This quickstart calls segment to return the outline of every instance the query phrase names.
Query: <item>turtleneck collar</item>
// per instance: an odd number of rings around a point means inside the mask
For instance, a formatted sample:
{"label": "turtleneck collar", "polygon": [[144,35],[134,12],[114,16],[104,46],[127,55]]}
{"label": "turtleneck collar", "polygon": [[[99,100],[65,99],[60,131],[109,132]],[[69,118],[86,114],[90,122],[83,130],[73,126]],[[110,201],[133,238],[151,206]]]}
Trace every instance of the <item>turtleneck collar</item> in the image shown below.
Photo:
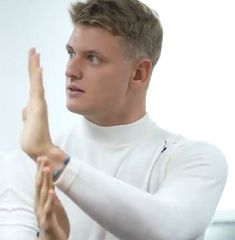
{"label": "turtleneck collar", "polygon": [[96,142],[100,144],[111,145],[126,145],[144,138],[149,135],[153,133],[153,129],[157,129],[157,126],[151,119],[147,113],[142,118],[134,122],[128,124],[111,126],[106,127],[97,125],[82,117],[78,127],[78,135],[83,138],[90,141]]}

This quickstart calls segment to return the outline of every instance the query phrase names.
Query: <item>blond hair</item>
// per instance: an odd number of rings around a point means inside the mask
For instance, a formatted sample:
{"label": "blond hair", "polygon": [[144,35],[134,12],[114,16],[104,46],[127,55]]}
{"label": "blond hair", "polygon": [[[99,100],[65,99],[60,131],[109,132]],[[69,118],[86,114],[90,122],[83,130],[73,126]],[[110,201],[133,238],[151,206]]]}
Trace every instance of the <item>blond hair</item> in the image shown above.
{"label": "blond hair", "polygon": [[77,1],[71,5],[70,14],[74,25],[82,24],[96,26],[103,28],[115,35],[123,37],[125,44],[127,54],[131,57],[137,58],[142,57],[146,57],[150,59],[155,66],[160,56],[162,43],[163,33],[161,24],[157,13],[152,10],[144,4],[137,0],[88,0],[84,2]]}

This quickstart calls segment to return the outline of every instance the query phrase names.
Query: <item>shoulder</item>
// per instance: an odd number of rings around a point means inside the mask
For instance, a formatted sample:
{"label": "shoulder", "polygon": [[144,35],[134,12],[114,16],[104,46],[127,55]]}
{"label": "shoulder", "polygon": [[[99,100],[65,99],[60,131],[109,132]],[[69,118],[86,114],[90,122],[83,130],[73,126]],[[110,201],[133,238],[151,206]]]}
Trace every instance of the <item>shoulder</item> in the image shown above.
{"label": "shoulder", "polygon": [[172,133],[164,130],[161,130],[164,139],[166,140],[167,144],[166,160],[167,164],[168,172],[176,172],[183,171],[193,173],[200,175],[213,175],[221,178],[225,180],[227,177],[227,163],[224,155],[218,147],[214,145],[204,141],[200,141],[188,139],[181,135]]}
{"label": "shoulder", "polygon": [[180,171],[184,172],[186,176],[189,175],[197,178],[199,177],[205,179],[213,179],[219,182],[225,183],[227,178],[228,169],[226,160],[222,152],[215,146],[209,143],[201,141],[185,140],[176,144],[175,149],[172,153],[169,163],[169,170],[176,173]]}
{"label": "shoulder", "polygon": [[183,162],[186,161],[186,162],[190,160],[193,162],[200,162],[205,165],[208,164],[212,164],[216,166],[218,165],[222,166],[222,165],[226,166],[226,160],[223,154],[220,149],[216,146],[207,142],[203,141],[190,140],[188,139],[182,138],[179,140],[174,142],[173,152],[172,150],[171,158],[176,158]]}

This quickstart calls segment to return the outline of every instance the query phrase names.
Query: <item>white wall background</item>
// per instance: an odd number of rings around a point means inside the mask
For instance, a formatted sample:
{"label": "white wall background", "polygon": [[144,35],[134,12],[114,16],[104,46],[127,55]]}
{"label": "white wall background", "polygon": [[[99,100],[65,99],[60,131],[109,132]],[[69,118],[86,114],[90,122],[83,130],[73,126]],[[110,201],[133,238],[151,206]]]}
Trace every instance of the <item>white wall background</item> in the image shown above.
{"label": "white wall background", "polygon": [[[226,156],[229,166],[229,177],[225,191],[218,209],[226,209],[235,208],[235,195],[233,185],[235,179],[234,146],[235,124],[234,106],[235,100],[234,87],[235,75],[234,70],[235,55],[234,0],[145,0],[145,2],[159,13],[164,29],[164,42],[161,60],[154,71],[148,97],[148,111],[160,126],[190,138],[208,141],[218,146]],[[49,110],[49,118],[52,136],[56,136],[70,127],[76,120],[76,116],[66,111],[64,88],[65,79],[64,75],[67,58],[65,46],[72,28],[67,10],[70,0],[0,0],[0,147],[0,151],[10,152],[19,146],[19,137],[22,126],[21,119],[21,110],[26,103],[28,90],[27,63],[27,52],[31,46],[37,47],[41,54],[42,64],[44,68],[44,79]]]}

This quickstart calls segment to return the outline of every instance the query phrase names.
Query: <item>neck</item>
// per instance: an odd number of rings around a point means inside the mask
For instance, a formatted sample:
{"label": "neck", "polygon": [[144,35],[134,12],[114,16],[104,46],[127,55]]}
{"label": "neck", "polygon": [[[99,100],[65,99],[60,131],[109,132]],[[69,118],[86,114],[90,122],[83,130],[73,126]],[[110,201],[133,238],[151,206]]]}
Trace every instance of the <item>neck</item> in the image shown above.
{"label": "neck", "polygon": [[147,113],[145,116],[138,120],[134,122],[128,124],[124,124],[112,126],[103,126],[97,125],[89,121],[85,118],[80,118],[77,131],[79,132],[79,136],[83,139],[89,140],[91,142],[95,142],[101,145],[120,147],[122,147],[141,140],[146,139],[144,138],[153,134],[153,129],[156,129],[156,125],[150,118]]}
{"label": "neck", "polygon": [[145,109],[137,111],[133,112],[129,111],[128,110],[121,113],[114,113],[114,112],[107,114],[102,114],[94,116],[90,116],[88,115],[84,116],[86,119],[95,124],[101,126],[110,126],[123,125],[135,122],[142,118],[146,113]]}
{"label": "neck", "polygon": [[91,122],[92,122],[97,125],[102,126],[110,126],[123,125],[135,122],[142,118],[146,113],[146,92],[143,92],[143,97],[142,95],[138,97],[137,98],[135,94],[131,94],[131,97],[124,99],[123,100],[119,107],[117,106],[113,108],[108,108],[106,111],[103,109],[102,113],[98,112],[95,115],[93,111],[93,113],[89,115],[84,115],[85,118]]}

